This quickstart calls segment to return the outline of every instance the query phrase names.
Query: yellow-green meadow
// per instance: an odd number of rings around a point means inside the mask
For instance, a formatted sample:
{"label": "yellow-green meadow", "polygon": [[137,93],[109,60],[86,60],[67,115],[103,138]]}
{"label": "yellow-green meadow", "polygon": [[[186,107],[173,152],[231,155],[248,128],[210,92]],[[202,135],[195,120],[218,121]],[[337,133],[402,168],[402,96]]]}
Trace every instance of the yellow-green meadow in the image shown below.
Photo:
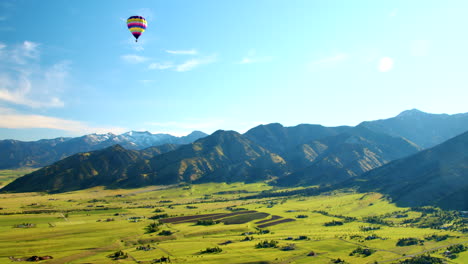
{"label": "yellow-green meadow", "polygon": [[[450,229],[450,223],[445,223],[445,229],[421,228],[411,224],[412,219],[420,219],[424,212],[397,207],[378,193],[357,193],[350,191],[325,193],[315,196],[299,196],[254,198],[254,195],[271,190],[270,186],[264,183],[245,184],[241,183],[211,183],[198,185],[152,186],[136,189],[104,189],[100,187],[84,190],[59,194],[29,193],[0,194],[0,263],[9,263],[8,257],[53,256],[52,260],[45,260],[41,263],[151,263],[163,257],[168,257],[172,263],[329,263],[339,259],[351,263],[390,263],[427,252],[436,257],[448,259],[443,255],[449,245],[461,243],[467,245],[468,237],[462,232]],[[259,219],[249,220],[248,213],[233,219],[247,222],[236,224],[223,224],[228,217],[220,218],[218,223],[203,225],[196,221],[179,223],[170,222],[170,218],[192,216],[201,218],[204,214],[233,214],[250,210],[258,212],[250,217]],[[414,238],[421,240],[416,245],[397,246],[398,241],[403,238]],[[277,219],[293,219],[293,221],[272,225],[261,229],[258,222],[271,223]],[[451,263],[466,263],[468,256],[466,251],[451,259]],[[371,255],[350,254],[359,247],[371,249]],[[145,233],[145,226],[160,222],[169,221],[158,225],[154,233]],[[275,247],[257,248],[262,241],[275,241]],[[122,258],[114,259],[107,257],[121,250],[125,254]],[[205,252],[218,247],[219,252]],[[158,214],[162,219],[151,219]],[[439,239],[425,239],[432,236]],[[166,231],[165,235],[159,233]]]}

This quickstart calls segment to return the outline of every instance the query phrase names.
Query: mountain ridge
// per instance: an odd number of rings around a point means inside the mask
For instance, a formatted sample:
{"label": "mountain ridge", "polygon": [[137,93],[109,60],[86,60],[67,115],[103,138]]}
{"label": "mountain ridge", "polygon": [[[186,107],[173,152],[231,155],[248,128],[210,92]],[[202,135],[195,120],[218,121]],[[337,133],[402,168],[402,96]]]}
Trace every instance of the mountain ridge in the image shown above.
{"label": "mountain ridge", "polygon": [[199,131],[195,131],[188,135],[181,137],[177,137],[167,134],[152,134],[149,132],[140,132],[130,131],[120,135],[116,135],[111,133],[103,134],[90,134],[79,137],[71,138],[67,138],[45,139],[37,141],[0,140],[0,169],[9,169],[23,167],[42,167],[53,163],[76,153],[92,151],[106,148],[113,145],[118,144],[128,149],[141,150],[153,146],[157,146],[167,144],[186,144],[208,135]]}

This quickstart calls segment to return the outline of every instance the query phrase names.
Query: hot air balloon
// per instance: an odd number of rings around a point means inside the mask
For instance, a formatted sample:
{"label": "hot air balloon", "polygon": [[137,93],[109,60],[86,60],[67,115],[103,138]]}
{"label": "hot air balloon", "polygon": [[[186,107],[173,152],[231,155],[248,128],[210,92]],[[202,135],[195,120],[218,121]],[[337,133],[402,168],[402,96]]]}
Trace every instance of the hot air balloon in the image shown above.
{"label": "hot air balloon", "polygon": [[127,19],[127,24],[128,28],[136,40],[134,41],[138,42],[137,41],[140,36],[145,30],[147,26],[147,22],[144,17],[140,16],[132,16]]}

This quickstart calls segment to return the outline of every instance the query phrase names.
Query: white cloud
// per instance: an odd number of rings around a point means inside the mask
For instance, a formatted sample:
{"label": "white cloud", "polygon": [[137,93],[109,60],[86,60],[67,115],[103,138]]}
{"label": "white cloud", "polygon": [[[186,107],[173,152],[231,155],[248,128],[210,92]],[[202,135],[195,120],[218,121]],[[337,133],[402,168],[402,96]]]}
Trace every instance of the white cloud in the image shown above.
{"label": "white cloud", "polygon": [[148,67],[148,69],[157,70],[163,70],[172,68],[175,66],[171,63],[151,63]]}
{"label": "white cloud", "polygon": [[393,69],[394,61],[392,58],[388,57],[384,57],[380,59],[378,65],[378,70],[381,72],[387,72]]}
{"label": "white cloud", "polygon": [[8,61],[15,64],[19,64],[21,65],[26,64],[31,62],[31,60],[35,60],[39,58],[40,53],[38,48],[39,44],[34,42],[28,41],[24,41],[21,45],[17,45],[13,47],[9,50]]}
{"label": "white cloud", "polygon": [[3,70],[0,74],[0,100],[8,103],[27,106],[33,108],[63,107],[64,103],[58,96],[67,86],[69,79],[70,62],[64,61],[43,69],[38,63],[40,55],[38,48],[40,44],[29,41],[25,41],[21,44],[8,47],[8,52],[4,52],[6,45],[0,42],[0,66]]}
{"label": "white cloud", "polygon": [[144,62],[148,60],[150,60],[146,57],[145,57],[137,55],[131,54],[127,54],[129,55],[122,55],[121,58],[128,63],[136,64]]}
{"label": "white cloud", "polygon": [[190,49],[192,50],[166,50],[167,53],[178,55],[197,55],[198,53],[198,51],[194,49]]}
{"label": "white cloud", "polygon": [[[139,52],[144,50],[143,46],[139,45],[133,45],[132,47],[134,50]],[[141,40],[140,42],[137,42],[141,44]]]}
{"label": "white cloud", "polygon": [[271,57],[265,57],[259,58],[261,57],[253,58],[245,57],[238,63],[241,64],[249,64],[256,63],[267,62],[271,61]]}
{"label": "white cloud", "polygon": [[178,65],[175,67],[175,71],[182,72],[184,72],[192,70],[197,67],[201,65],[208,64],[212,63],[216,61],[216,56],[211,56],[209,57],[193,59],[187,61],[183,63]]}
{"label": "white cloud", "polygon": [[127,129],[119,127],[103,127],[91,126],[83,122],[41,115],[25,114],[18,113],[11,109],[5,108],[0,108],[0,128],[20,129],[37,128],[57,129],[71,132],[79,134],[100,133],[105,133],[110,132],[118,134],[125,132]]}
{"label": "white cloud", "polygon": [[252,50],[248,52],[248,54],[244,57],[243,57],[239,63],[240,64],[248,64],[264,62],[268,62],[272,60],[272,58],[268,56],[265,56],[261,57],[256,55],[256,51],[254,50]]}

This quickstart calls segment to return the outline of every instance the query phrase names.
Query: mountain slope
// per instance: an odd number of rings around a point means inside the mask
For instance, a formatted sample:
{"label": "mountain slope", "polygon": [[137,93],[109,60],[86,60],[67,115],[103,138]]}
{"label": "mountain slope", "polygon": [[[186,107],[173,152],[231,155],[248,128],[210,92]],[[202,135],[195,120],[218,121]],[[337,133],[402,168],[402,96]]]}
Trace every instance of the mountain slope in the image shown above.
{"label": "mountain slope", "polygon": [[363,127],[357,127],[344,133],[315,141],[314,144],[322,146],[322,150],[314,160],[311,165],[305,168],[297,170],[290,175],[283,177],[278,180],[278,185],[322,185],[335,184],[360,175],[365,172],[381,166],[392,160],[413,154],[421,149],[405,139],[392,137],[387,135],[374,132]]}
{"label": "mountain slope", "polygon": [[175,151],[156,156],[149,161],[150,166],[153,171],[149,171],[148,175],[155,178],[159,182],[167,184],[180,181],[191,182],[199,182],[214,181],[218,182],[247,181],[253,181],[264,180],[275,175],[282,174],[287,170],[284,160],[279,156],[261,147],[234,131],[222,131],[220,130],[207,137],[198,140],[191,144],[182,146]]}
{"label": "mountain slope", "polygon": [[128,176],[126,172],[129,165],[134,163],[140,159],[140,155],[135,151],[123,149],[119,144],[100,151],[81,153],[64,159],[54,164],[17,179],[2,189],[2,191],[26,192],[41,191],[53,192],[60,191],[59,192],[77,190],[102,185],[106,186],[111,185],[124,179]]}
{"label": "mountain slope", "polygon": [[460,134],[468,130],[468,113],[450,115],[446,114],[429,114],[415,109],[402,112],[397,116],[392,118],[373,121],[362,122],[359,126],[363,126],[377,132],[388,134],[394,136],[403,137],[411,141],[424,148],[432,147]]}
{"label": "mountain slope", "polygon": [[387,194],[398,204],[405,206],[437,205],[446,208],[451,209],[468,210],[468,131],[458,136],[430,149],[425,150],[409,157],[394,161],[386,165],[368,172],[359,177],[356,183],[362,191],[375,191]]}
{"label": "mountain slope", "polygon": [[20,178],[3,188],[2,191],[13,192],[48,191],[59,192],[88,188],[100,185],[111,187],[138,187],[148,185],[170,184],[181,182],[205,182],[209,181],[222,182],[244,181],[249,182],[269,179],[273,176],[284,174],[287,170],[284,160],[279,156],[257,145],[236,132],[232,131],[218,131],[211,135],[198,140],[194,143],[180,146],[166,145],[159,147],[152,147],[141,151],[127,150],[118,145],[102,150],[77,154],[60,161]]}
{"label": "mountain slope", "polygon": [[251,129],[244,134],[245,137],[261,146],[281,155],[294,149],[299,145],[312,142],[312,141],[330,136],[336,135],[352,129],[352,127],[343,126],[341,127],[326,127],[319,125],[302,124],[292,127],[285,127],[277,123],[271,123],[273,124],[261,125]]}

